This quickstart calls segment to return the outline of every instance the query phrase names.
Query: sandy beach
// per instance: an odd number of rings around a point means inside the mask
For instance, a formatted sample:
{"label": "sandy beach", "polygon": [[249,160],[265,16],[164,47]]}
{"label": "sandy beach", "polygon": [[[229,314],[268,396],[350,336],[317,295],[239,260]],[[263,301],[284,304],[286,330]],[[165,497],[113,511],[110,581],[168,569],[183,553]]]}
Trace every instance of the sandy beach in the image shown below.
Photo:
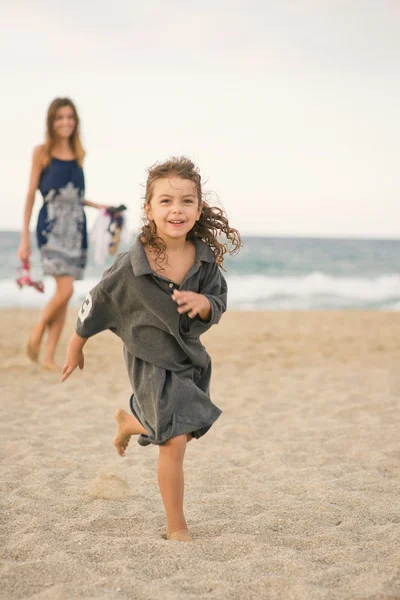
{"label": "sandy beach", "polygon": [[[29,362],[23,353],[23,345],[36,316],[35,310],[0,310],[1,402],[1,599],[70,600],[84,598],[95,600],[265,599],[272,600],[356,599],[385,600],[400,598],[400,364],[399,359],[400,313],[368,312],[231,312],[202,339],[213,358],[212,400],[225,412],[205,438],[190,443],[186,459],[186,513],[194,544],[168,542],[163,538],[165,518],[156,480],[157,448],[141,448],[133,439],[123,460],[111,445],[114,432],[113,412],[118,406],[127,409],[130,392],[120,341],[108,331],[88,342],[85,368],[60,386],[57,375]],[[71,309],[58,356],[61,364],[77,311]]]}

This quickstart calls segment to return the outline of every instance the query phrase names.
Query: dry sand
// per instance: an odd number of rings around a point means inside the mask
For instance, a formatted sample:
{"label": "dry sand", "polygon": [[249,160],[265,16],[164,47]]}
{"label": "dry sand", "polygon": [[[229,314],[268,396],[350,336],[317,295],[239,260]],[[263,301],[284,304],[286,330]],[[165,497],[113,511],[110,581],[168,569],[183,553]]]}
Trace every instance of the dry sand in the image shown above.
{"label": "dry sand", "polygon": [[[120,341],[108,331],[96,337],[87,346],[85,371],[76,373],[61,386],[56,375],[28,362],[21,352],[27,333],[37,314],[33,311],[4,310],[0,312],[1,392],[1,598],[7,600],[27,598],[56,600],[93,599],[266,599],[270,600],[359,599],[382,600],[400,598],[400,434],[399,421],[400,363],[400,314],[351,312],[323,313],[230,313],[203,339],[214,359],[213,400],[225,412],[206,437],[189,445],[186,462],[186,513],[195,544],[164,541],[164,515],[156,480],[157,448],[141,448],[132,440],[125,459],[118,457],[112,444],[114,432],[113,412],[116,407],[128,407],[129,385],[122,358]],[[59,355],[60,363],[75,320],[75,311],[71,311]]]}

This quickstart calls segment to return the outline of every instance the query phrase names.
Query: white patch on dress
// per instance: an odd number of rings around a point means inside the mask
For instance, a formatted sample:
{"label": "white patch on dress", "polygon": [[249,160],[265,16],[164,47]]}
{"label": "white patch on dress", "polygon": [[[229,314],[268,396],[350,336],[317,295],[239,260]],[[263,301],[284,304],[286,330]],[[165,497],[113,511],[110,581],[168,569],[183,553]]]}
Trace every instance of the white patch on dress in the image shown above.
{"label": "white patch on dress", "polygon": [[80,257],[82,250],[82,232],[84,221],[84,213],[82,204],[83,198],[78,189],[70,182],[63,188],[59,188],[58,193],[53,189],[50,190],[44,199],[47,204],[47,219],[52,225],[47,237],[46,247],[54,251],[58,251],[71,257]]}
{"label": "white patch on dress", "polygon": [[93,304],[91,295],[89,292],[86,297],[78,314],[79,320],[83,323],[89,314]]}

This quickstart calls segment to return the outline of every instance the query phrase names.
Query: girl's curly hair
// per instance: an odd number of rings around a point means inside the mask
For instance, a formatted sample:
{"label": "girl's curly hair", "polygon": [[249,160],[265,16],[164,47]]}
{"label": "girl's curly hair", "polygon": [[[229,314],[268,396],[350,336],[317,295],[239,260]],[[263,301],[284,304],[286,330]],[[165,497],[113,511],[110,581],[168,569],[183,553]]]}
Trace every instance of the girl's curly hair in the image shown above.
{"label": "girl's curly hair", "polygon": [[[198,199],[201,204],[201,212],[200,217],[188,234],[187,239],[199,238],[211,247],[214,253],[216,263],[223,268],[224,256],[227,252],[231,255],[237,253],[243,244],[238,230],[230,227],[226,214],[221,208],[210,206],[204,199],[201,184],[201,176],[198,169],[190,159],[185,157],[174,157],[162,163],[156,163],[149,168],[145,194],[145,205],[149,205],[153,195],[154,182],[158,179],[174,176],[194,182]],[[140,237],[143,244],[149,247],[154,251],[156,264],[162,269],[161,263],[166,260],[166,246],[164,242],[157,234],[157,230],[154,221],[148,221],[146,214],[143,219],[144,223],[140,233]],[[221,235],[225,237],[225,241],[218,241]]]}

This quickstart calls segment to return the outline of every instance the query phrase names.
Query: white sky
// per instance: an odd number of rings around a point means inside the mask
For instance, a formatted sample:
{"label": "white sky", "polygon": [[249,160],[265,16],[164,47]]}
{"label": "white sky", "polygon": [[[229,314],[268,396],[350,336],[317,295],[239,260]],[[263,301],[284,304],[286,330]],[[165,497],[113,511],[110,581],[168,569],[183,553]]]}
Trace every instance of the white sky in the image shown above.
{"label": "white sky", "polygon": [[[87,198],[101,203],[128,204],[130,227],[138,227],[146,166],[170,156],[184,154],[194,159],[208,183],[226,209],[233,225],[250,234],[396,237],[400,235],[399,171],[400,107],[400,2],[394,0],[179,0],[172,1],[100,0],[17,0],[13,3],[0,0],[1,162],[0,229],[20,229],[28,181],[32,148],[43,141],[45,114],[53,97],[68,95],[76,102],[82,121],[83,141],[88,154],[85,166]],[[31,229],[42,200],[38,193]],[[90,224],[96,211],[87,208]]]}

